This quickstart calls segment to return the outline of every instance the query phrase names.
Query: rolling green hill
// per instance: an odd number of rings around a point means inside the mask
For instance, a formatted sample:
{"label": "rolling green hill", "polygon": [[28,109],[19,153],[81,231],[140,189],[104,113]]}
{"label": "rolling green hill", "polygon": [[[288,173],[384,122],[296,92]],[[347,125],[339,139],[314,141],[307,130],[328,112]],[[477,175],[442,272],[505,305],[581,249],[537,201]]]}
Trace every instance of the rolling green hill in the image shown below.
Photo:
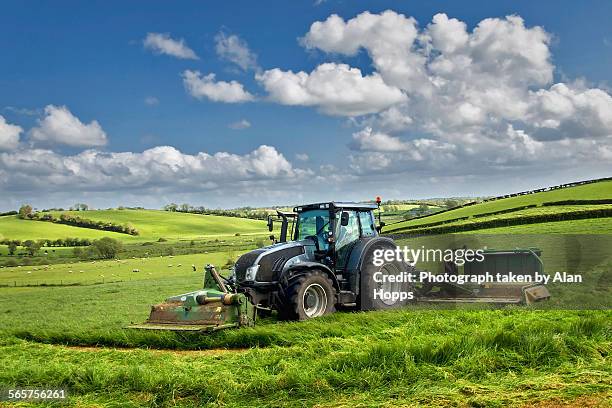
{"label": "rolling green hill", "polygon": [[[25,240],[30,239],[53,239],[70,237],[81,238],[98,238],[109,236],[127,242],[150,241],[162,237],[166,239],[195,239],[209,236],[258,233],[265,234],[267,230],[264,221],[240,218],[213,216],[151,210],[93,210],[84,212],[65,212],[96,221],[107,221],[119,224],[133,224],[139,232],[138,236],[70,226],[41,221],[23,220],[19,219],[15,216],[0,217],[0,233],[4,238]],[[60,212],[54,213],[58,217]]]}
{"label": "rolling green hill", "polygon": [[[412,227],[423,225],[465,217],[473,217],[481,214],[506,210],[518,207],[530,205],[535,205],[539,206],[547,202],[570,200],[587,200],[608,199],[612,199],[612,181],[604,181],[600,182],[555,190],[496,200],[459,208],[446,212],[412,220],[405,221],[389,225],[385,228],[385,232],[393,233],[402,232]],[[515,213],[506,214],[510,216],[516,215]],[[549,208],[562,208],[563,206]],[[480,221],[485,218],[479,218]]]}

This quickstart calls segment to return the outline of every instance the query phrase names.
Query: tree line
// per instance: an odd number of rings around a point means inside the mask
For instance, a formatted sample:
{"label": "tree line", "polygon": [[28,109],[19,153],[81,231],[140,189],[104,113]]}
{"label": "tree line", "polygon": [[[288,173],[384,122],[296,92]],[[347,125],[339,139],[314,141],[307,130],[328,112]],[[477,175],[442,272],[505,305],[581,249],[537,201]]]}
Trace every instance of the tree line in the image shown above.
{"label": "tree line", "polygon": [[244,218],[266,220],[269,214],[268,211],[261,209],[256,209],[249,207],[228,210],[226,209],[210,209],[203,206],[193,206],[187,203],[181,204],[171,203],[163,207],[164,211],[174,212],[189,213],[207,215],[212,215],[230,217]]}
{"label": "tree line", "polygon": [[117,224],[107,221],[98,221],[92,220],[75,215],[64,213],[57,217],[48,212],[35,212],[30,205],[24,205],[19,209],[18,216],[21,219],[28,220],[43,221],[79,227],[127,234],[132,235],[139,235],[139,231],[135,227],[130,224]]}
{"label": "tree line", "polygon": [[[29,256],[34,256],[42,247],[74,247],[73,256],[84,259],[112,259],[123,249],[122,242],[108,237],[105,237],[97,240],[70,238],[51,240],[46,239],[36,240],[24,240],[26,241],[3,239],[0,244],[7,245],[9,255],[14,255],[18,247],[23,247]],[[83,250],[82,247],[88,247]]]}

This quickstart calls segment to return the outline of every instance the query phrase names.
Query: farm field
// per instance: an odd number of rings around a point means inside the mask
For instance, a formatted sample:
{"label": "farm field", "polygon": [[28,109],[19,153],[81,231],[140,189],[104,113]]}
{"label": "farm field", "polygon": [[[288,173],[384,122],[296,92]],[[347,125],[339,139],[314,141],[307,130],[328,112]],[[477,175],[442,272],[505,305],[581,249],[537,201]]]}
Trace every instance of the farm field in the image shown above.
{"label": "farm field", "polygon": [[74,238],[79,238],[98,239],[104,237],[109,237],[121,240],[133,240],[136,238],[129,235],[115,232],[103,231],[92,229],[76,227],[72,226],[39,221],[22,220],[14,216],[4,216],[0,217],[0,235],[5,239],[11,239],[24,240],[31,239],[35,240],[39,239]]}
{"label": "farm field", "polygon": [[[85,285],[98,284],[106,282],[118,282],[171,277],[189,278],[195,275],[201,280],[204,265],[210,263],[216,265],[220,271],[232,256],[226,252],[172,256],[167,256],[105,261],[85,261],[66,264],[8,267],[0,269],[0,286],[49,285],[64,285],[81,284]],[[192,266],[196,266],[195,273]]]}
{"label": "farm field", "polygon": [[605,218],[599,218],[561,221],[519,225],[460,232],[460,234],[612,234],[612,216]]}
{"label": "farm field", "polygon": [[[157,406],[278,406],[301,407],[304,401],[321,406],[468,406],[518,406],[524,402],[552,404],[610,397],[611,311],[562,311],[509,308],[502,310],[433,310],[421,309],[360,313],[341,313],[307,322],[280,323],[268,318],[254,328],[229,331],[207,336],[125,331],[121,327],[131,321],[141,321],[147,316],[149,303],[156,303],[168,295],[191,290],[201,281],[196,275],[187,279],[178,276],[85,287],[42,288],[0,288],[0,363],[4,368],[0,373],[0,383],[67,387],[74,398],[70,405]],[[45,309],[38,307],[40,297],[45,297]],[[27,364],[43,360],[45,365]]]}
{"label": "farm field", "polygon": [[[126,234],[70,226],[40,221],[22,220],[14,216],[8,216],[0,217],[0,233],[4,238],[24,240],[50,239],[71,237],[96,239],[106,236],[126,242],[136,242],[156,240],[162,238],[170,240],[187,239],[201,239],[207,237],[241,234],[266,234],[265,221],[230,217],[226,217],[151,210],[129,210],[96,210],[76,212],[68,211],[64,212],[97,221],[108,221],[119,224],[125,224],[130,223],[138,229],[140,235],[134,236]],[[53,215],[59,216],[59,211]]]}
{"label": "farm field", "polygon": [[404,229],[409,226],[413,226],[464,217],[469,217],[478,214],[504,210],[529,205],[540,205],[545,202],[569,200],[583,200],[606,199],[612,198],[612,181],[604,181],[600,182],[555,190],[514,197],[486,202],[449,211],[439,214],[435,214],[427,217],[405,221],[389,225],[384,229],[388,232],[391,232]]}
{"label": "farm field", "polygon": [[[555,215],[580,216],[580,214],[587,214],[591,211],[604,210],[612,210],[612,204],[606,204],[604,205],[588,205],[574,206],[570,205],[564,206],[552,206],[529,208],[508,213],[474,217],[468,219],[445,223],[440,225],[430,226],[427,224],[422,224],[422,228],[418,229],[419,225],[406,227],[402,230],[392,230],[392,232],[405,232],[410,233],[413,231],[417,233],[422,230],[425,231],[429,228],[464,227],[467,229],[473,228],[474,230],[481,229],[478,224],[494,221],[499,221],[503,224],[503,220],[512,220],[519,217],[544,216],[549,215]],[[601,217],[596,219],[600,219],[604,220],[611,217]]]}
{"label": "farm field", "polygon": [[[138,237],[34,221],[0,219],[25,238],[34,240],[39,232],[21,230],[21,226],[74,228],[107,236],[121,235],[123,249],[114,260],[79,260],[72,255],[72,248],[56,248],[51,257],[72,262],[0,268],[0,384],[67,388],[71,396],[69,406],[157,406],[294,407],[455,406],[459,407],[592,406],[612,398],[612,323],[610,270],[612,266],[612,218],[573,220],[495,228],[465,233],[398,238],[398,245],[434,247],[486,246],[491,249],[540,247],[547,274],[559,270],[580,271],[586,279],[582,286],[548,285],[553,297],[549,302],[528,307],[495,308],[480,304],[453,309],[418,304],[399,310],[379,312],[342,312],[305,322],[279,322],[274,315],[259,320],[256,326],[207,335],[125,330],[126,325],[146,320],[152,303],[202,287],[202,265],[229,266],[242,252],[268,243],[265,221],[142,210],[107,210],[78,213],[86,218],[134,224],[143,234]],[[564,211],[582,211],[610,206],[579,206],[539,207],[467,221]],[[40,260],[26,255],[6,256],[6,248],[0,248],[3,258]],[[161,236],[169,241],[157,242]]]}

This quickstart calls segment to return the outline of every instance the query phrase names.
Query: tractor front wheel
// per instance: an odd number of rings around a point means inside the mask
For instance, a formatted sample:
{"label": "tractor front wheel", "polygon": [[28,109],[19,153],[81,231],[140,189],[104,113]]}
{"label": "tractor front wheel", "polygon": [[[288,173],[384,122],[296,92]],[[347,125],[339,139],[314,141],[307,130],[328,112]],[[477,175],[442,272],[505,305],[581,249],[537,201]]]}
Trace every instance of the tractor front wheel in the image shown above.
{"label": "tractor front wheel", "polygon": [[335,298],[336,292],[330,279],[321,271],[316,270],[307,273],[289,282],[288,286],[284,288],[285,296],[285,300],[278,310],[280,318],[286,320],[306,320],[335,312]]}

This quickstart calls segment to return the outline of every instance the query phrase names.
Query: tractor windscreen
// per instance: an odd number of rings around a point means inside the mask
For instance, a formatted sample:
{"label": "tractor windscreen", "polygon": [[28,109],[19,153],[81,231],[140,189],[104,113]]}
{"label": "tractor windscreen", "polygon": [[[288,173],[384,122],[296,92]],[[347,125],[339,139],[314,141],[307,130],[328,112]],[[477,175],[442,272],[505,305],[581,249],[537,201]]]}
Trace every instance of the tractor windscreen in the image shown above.
{"label": "tractor windscreen", "polygon": [[327,241],[328,233],[330,230],[330,214],[329,210],[320,210],[310,210],[298,213],[298,220],[297,239],[300,240],[310,236],[312,237],[316,237],[320,244],[327,247]]}

